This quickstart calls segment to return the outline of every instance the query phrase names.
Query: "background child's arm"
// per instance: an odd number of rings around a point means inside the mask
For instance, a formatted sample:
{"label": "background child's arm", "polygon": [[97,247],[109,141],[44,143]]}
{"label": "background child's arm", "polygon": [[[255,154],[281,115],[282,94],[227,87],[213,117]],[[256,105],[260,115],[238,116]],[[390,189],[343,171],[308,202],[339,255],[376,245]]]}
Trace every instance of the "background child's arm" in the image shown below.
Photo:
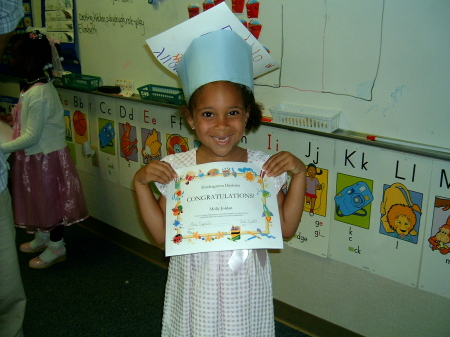
{"label": "background child's arm", "polygon": [[284,151],[276,154],[269,158],[262,168],[266,171],[266,175],[270,177],[275,177],[285,172],[291,172],[291,181],[286,195],[281,191],[277,195],[283,237],[288,238],[292,237],[295,234],[301,219],[303,211],[306,185],[306,170],[305,165],[301,160],[290,153]]}
{"label": "background child's arm", "polygon": [[154,240],[159,244],[164,243],[165,239],[165,209],[166,201],[165,197],[161,195],[159,199],[156,199],[149,184],[151,182],[157,182],[163,184],[168,184],[177,176],[171,165],[165,162],[157,161],[153,161],[148,164],[137,171],[134,177],[134,184],[136,191],[138,203],[141,215],[146,226]]}
{"label": "background child's arm", "polygon": [[34,100],[28,109],[27,125],[21,125],[21,135],[17,138],[9,142],[2,143],[0,149],[4,154],[9,153],[29,148],[37,144],[43,132],[45,125],[45,118],[43,112],[46,107],[45,103],[41,100]]}

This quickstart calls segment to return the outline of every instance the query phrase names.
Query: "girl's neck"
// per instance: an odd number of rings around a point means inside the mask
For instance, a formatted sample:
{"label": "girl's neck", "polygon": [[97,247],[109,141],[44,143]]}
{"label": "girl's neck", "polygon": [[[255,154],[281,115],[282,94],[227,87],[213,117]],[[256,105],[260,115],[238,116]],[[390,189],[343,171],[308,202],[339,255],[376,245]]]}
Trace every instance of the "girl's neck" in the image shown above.
{"label": "girl's neck", "polygon": [[227,155],[223,157],[217,155],[212,152],[205,146],[200,146],[196,152],[196,165],[203,164],[213,162],[225,161],[236,162],[248,162],[248,157],[247,150],[238,146],[234,147],[233,151]]}
{"label": "girl's neck", "polygon": [[[50,82],[50,77],[47,75],[42,74],[41,76],[35,77],[34,78],[35,79],[30,80],[27,78],[25,81],[21,82],[21,90],[22,92],[26,92],[28,90],[33,86],[38,83],[46,83]],[[29,77],[29,78],[33,78],[33,77]]]}
{"label": "girl's neck", "polygon": [[39,82],[48,83],[50,79],[48,75],[43,75],[43,76],[35,78],[34,80],[25,80],[26,84],[31,85],[32,85]]}

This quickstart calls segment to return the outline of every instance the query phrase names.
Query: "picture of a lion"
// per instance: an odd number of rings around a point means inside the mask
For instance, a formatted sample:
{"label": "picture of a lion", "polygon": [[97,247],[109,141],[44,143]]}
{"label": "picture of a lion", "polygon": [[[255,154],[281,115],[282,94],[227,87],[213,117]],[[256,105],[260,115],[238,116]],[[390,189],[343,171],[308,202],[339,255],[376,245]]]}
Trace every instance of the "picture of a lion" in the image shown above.
{"label": "picture of a lion", "polygon": [[381,220],[384,228],[387,233],[391,233],[396,232],[402,238],[409,234],[414,236],[418,234],[414,228],[417,222],[417,217],[414,211],[421,213],[421,209],[417,204],[413,204],[409,191],[402,183],[394,183],[385,190],[383,200],[381,204],[381,213],[382,215]]}

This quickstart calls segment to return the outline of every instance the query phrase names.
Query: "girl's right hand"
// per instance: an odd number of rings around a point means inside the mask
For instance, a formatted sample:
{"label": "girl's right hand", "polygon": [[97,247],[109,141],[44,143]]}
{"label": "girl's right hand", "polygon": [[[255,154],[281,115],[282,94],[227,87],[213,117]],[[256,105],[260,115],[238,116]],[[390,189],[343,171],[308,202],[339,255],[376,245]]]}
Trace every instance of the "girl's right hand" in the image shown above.
{"label": "girl's right hand", "polygon": [[167,184],[178,177],[177,173],[173,170],[172,166],[168,163],[163,161],[159,161],[155,160],[157,161],[152,161],[137,171],[134,178],[137,183],[144,185],[146,185],[151,182],[157,182],[163,184]]}

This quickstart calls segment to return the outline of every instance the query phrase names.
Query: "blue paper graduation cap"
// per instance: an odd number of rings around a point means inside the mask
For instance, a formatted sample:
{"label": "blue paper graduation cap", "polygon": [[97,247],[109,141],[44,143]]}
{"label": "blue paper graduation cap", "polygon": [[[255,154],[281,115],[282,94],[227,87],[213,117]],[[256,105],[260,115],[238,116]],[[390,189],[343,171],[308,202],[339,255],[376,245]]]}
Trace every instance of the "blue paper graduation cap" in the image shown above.
{"label": "blue paper graduation cap", "polygon": [[218,81],[228,81],[245,85],[253,91],[253,73],[252,50],[251,46],[247,43],[236,33],[230,30],[217,30],[194,39],[189,46],[178,64],[176,69],[183,89],[186,100],[188,100],[195,90],[207,83]]}
{"label": "blue paper graduation cap", "polygon": [[224,2],[212,8],[161,33],[146,40],[156,59],[171,72],[179,75],[187,101],[197,88],[209,82],[223,80],[244,84],[253,90],[253,79],[280,66],[254,36],[240,21]]}

